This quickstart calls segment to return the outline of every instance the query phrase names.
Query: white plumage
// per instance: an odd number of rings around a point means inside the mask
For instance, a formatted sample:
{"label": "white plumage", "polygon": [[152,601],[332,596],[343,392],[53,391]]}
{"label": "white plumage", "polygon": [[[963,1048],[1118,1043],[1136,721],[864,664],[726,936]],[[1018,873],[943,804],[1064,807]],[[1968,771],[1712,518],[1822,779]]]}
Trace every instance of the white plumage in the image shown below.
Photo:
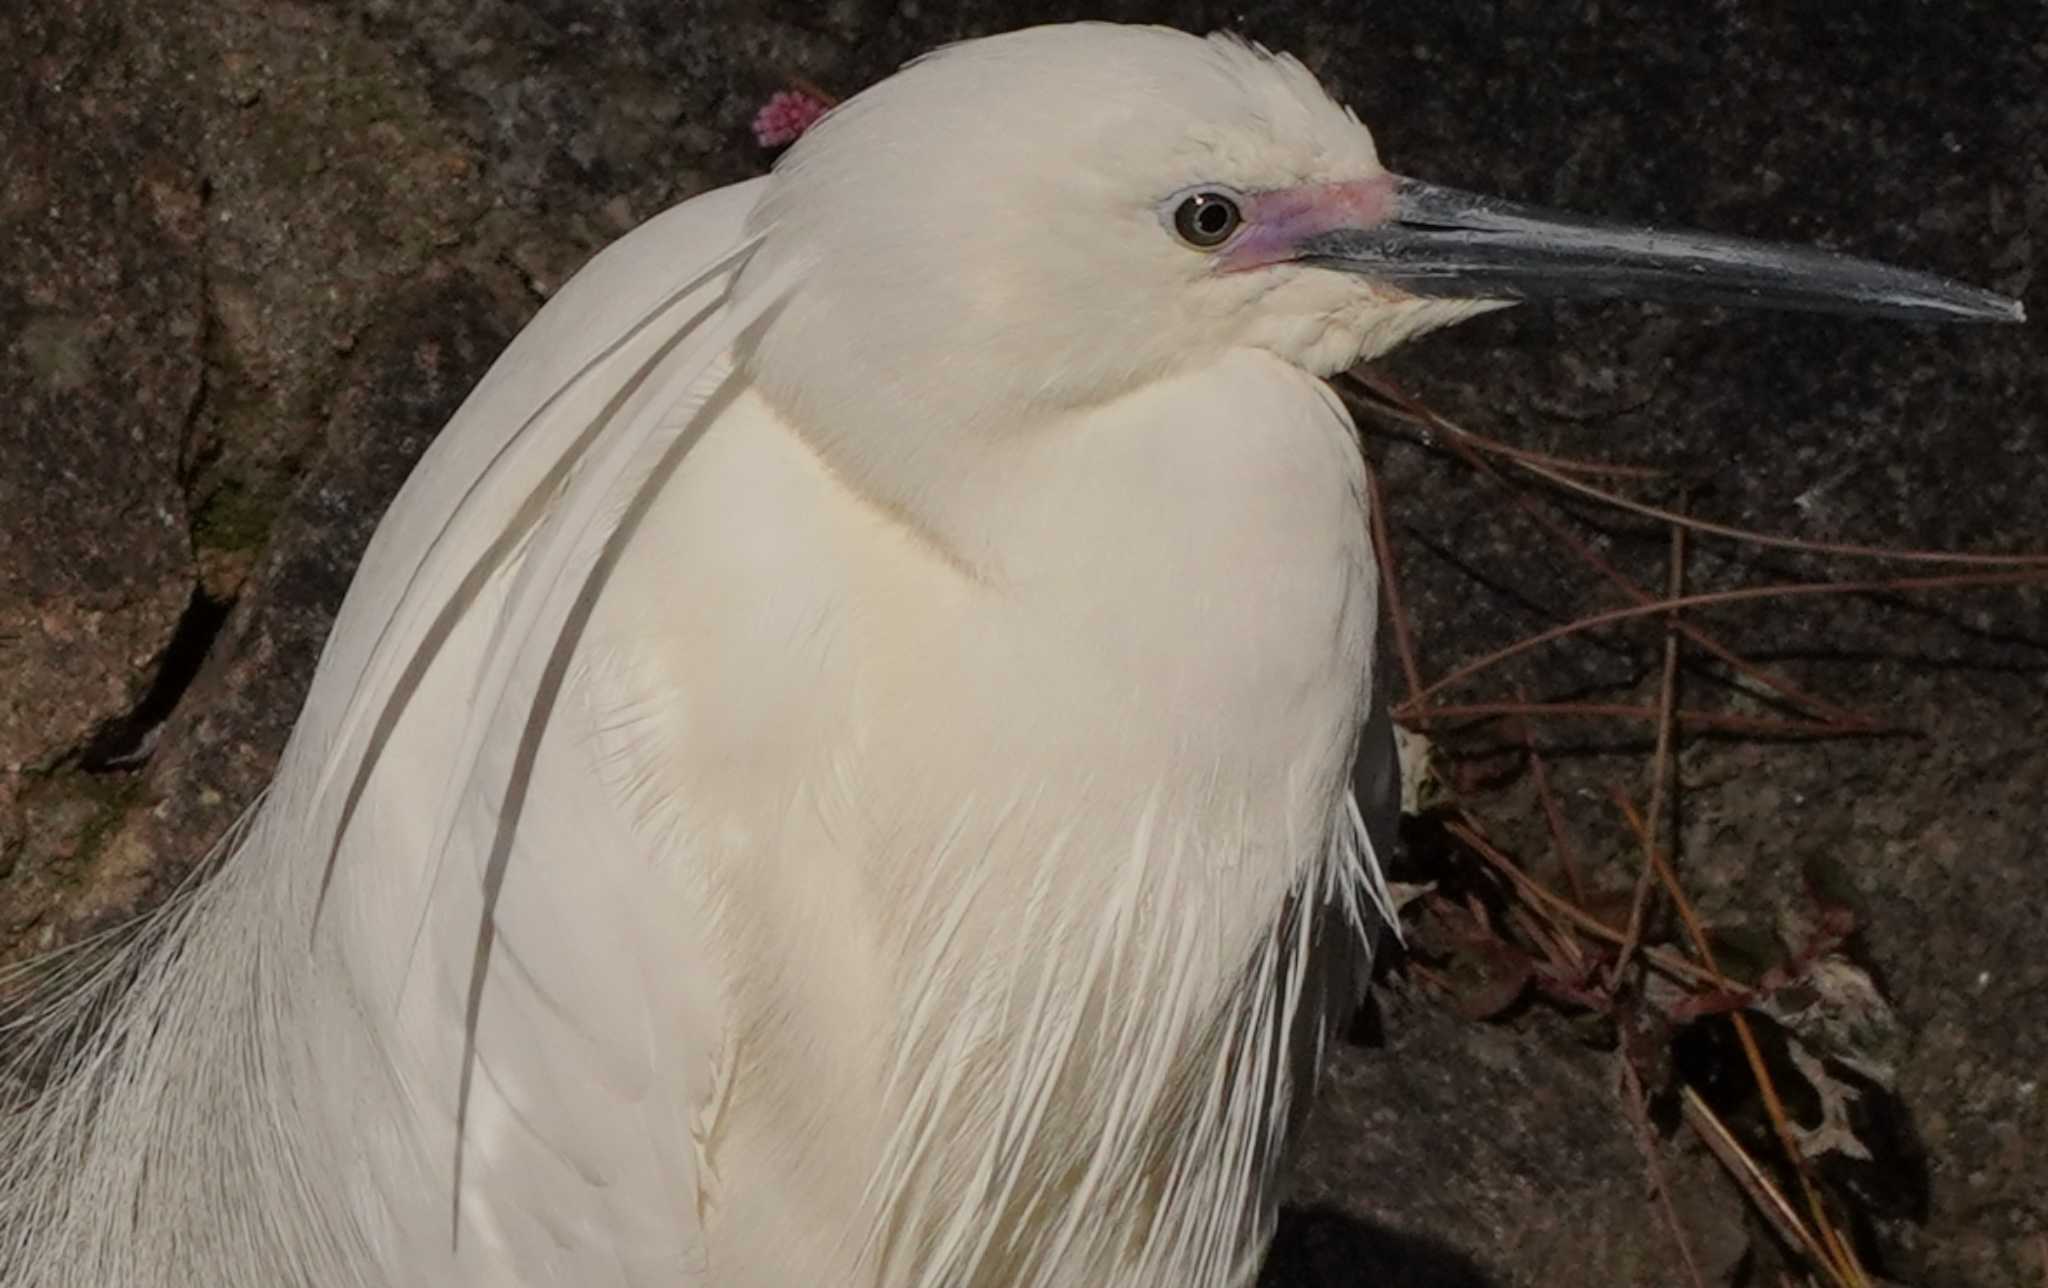
{"label": "white plumage", "polygon": [[[347,599],[276,781],[215,878],[17,1025],[60,1076],[0,1137],[0,1279],[29,1287],[521,1285],[1233,1288],[1249,1281],[1269,1233],[1289,1111],[1327,1023],[1348,1002],[1378,876],[1349,775],[1367,721],[1376,590],[1353,427],[1319,377],[1483,307],[1363,253],[1359,235],[1398,227],[1401,193],[1362,128],[1295,63],[1232,41],[1091,25],[1024,32],[943,51],[845,105],[802,140],[775,175],[688,201],[605,251],[540,313],[452,420],[383,522]],[[1178,217],[1193,192],[1243,218],[1219,246],[1192,244]],[[1470,296],[1524,294],[1513,279],[1462,265]],[[1368,740],[1373,781],[1392,782],[1383,719]]]}

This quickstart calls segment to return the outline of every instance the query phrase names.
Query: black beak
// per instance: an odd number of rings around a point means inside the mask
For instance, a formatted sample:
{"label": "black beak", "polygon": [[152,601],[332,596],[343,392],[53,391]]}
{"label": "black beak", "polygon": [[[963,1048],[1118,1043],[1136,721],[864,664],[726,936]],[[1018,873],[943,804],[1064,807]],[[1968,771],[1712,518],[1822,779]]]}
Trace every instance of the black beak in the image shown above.
{"label": "black beak", "polygon": [[1558,212],[1396,177],[1390,217],[1363,228],[1335,228],[1302,239],[1297,254],[1299,261],[1370,276],[1421,296],[1520,300],[1617,298],[1799,310],[1943,322],[2021,322],[2026,316],[2019,302],[1976,287],[1827,251],[1714,235],[1636,227]]}

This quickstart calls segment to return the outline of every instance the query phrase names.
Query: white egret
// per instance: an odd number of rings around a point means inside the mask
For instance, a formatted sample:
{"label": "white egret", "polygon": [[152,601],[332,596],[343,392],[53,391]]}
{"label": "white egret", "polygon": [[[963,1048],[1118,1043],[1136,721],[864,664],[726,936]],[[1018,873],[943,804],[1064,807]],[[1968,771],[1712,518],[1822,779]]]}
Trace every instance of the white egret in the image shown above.
{"label": "white egret", "polygon": [[[1376,588],[1353,425],[1321,379],[1414,335],[1523,296],[1648,295],[1947,319],[2018,319],[2018,306],[1973,289],[1837,256],[1574,221],[1391,176],[1366,130],[1295,62],[1225,38],[1088,24],[965,43],[918,62],[831,113],[766,178],[697,197],[598,256],[510,347],[442,434],[383,522],[347,598],[278,776],[211,882],[155,919],[115,960],[18,1021],[48,1085],[0,1131],[0,1279],[23,1288],[542,1285],[1225,1288],[1248,1282],[1269,1234],[1288,1122],[1331,1016],[1348,1005],[1377,887],[1376,844],[1348,785],[1368,715]],[[1364,746],[1369,776],[1392,776],[1383,718]]]}

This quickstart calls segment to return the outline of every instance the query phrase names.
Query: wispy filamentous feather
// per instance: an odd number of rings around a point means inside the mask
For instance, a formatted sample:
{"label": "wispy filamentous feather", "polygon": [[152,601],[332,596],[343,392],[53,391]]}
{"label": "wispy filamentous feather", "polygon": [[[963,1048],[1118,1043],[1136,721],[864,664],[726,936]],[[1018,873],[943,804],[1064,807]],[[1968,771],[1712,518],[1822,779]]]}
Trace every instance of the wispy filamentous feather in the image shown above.
{"label": "wispy filamentous feather", "polygon": [[183,893],[133,928],[59,992],[34,994],[8,1025],[9,1063],[39,1084],[0,1121],[0,1282],[28,1288],[215,1283],[236,1287],[265,1283],[371,1284],[359,1238],[327,1177],[302,1167],[308,1125],[292,1115],[289,1046],[280,1042],[280,1028],[291,1023],[290,968],[276,972],[277,910],[263,861],[272,843],[291,830],[279,821],[285,796],[275,791],[224,844],[231,860],[217,878]]}
{"label": "wispy filamentous feather", "polygon": [[[1383,877],[1350,793],[1338,792],[1323,856],[1299,873],[1280,916],[1235,968],[1219,969],[1218,912],[1206,903],[1211,864],[1246,855],[1246,836],[1196,835],[1170,818],[1215,818],[1224,811],[1175,812],[1157,792],[1142,812],[1107,906],[1063,899],[1049,887],[1070,836],[1055,828],[1014,931],[1019,944],[1086,944],[1084,954],[1024,951],[994,954],[1008,969],[963,955],[953,932],[984,893],[976,855],[948,852],[933,863],[961,875],[945,904],[904,920],[906,934],[936,928],[919,946],[916,1001],[889,1093],[897,1124],[869,1185],[862,1261],[882,1283],[929,1288],[1058,1288],[1077,1282],[1173,1283],[1207,1287],[1242,1283],[1270,1233],[1272,1180],[1329,1025],[1345,1017],[1357,997],[1351,972],[1332,986],[1316,974],[1329,953],[1369,953],[1368,905]],[[982,1141],[970,1170],[945,1175],[937,1146]],[[988,832],[1001,833],[1005,814],[1031,812],[1014,800]],[[947,835],[960,836],[970,804]]]}
{"label": "wispy filamentous feather", "polygon": [[[333,1159],[354,1156],[356,1122],[335,1120],[330,1082],[343,1074],[320,1063],[308,1035],[352,1022],[348,1013],[310,1014],[348,992],[307,986],[335,963],[318,940],[318,913],[369,775],[438,647],[518,555],[511,596],[498,599],[489,665],[479,678],[465,757],[452,770],[448,800],[489,798],[516,827],[520,756],[503,783],[477,782],[476,745],[507,730],[530,746],[545,726],[552,689],[544,673],[567,655],[612,551],[665,459],[684,450],[708,398],[700,384],[741,333],[774,306],[795,270],[756,285],[737,306],[725,292],[758,236],[679,269],[679,282],[620,333],[582,336],[571,317],[550,336],[536,323],[492,373],[469,405],[501,408],[524,393],[532,413],[513,422],[456,424],[421,467],[380,531],[326,651],[310,698],[268,794],[217,848],[219,874],[113,938],[1,980],[19,999],[0,1022],[0,1282],[12,1288],[274,1288],[281,1284],[389,1288],[388,1232]],[[355,1092],[364,1103],[403,1104],[407,1093],[385,1070]],[[492,933],[488,899],[478,933],[476,999]],[[568,356],[535,348],[566,334],[586,351]],[[522,389],[530,371],[559,371],[552,387]],[[721,197],[751,205],[756,184]],[[421,1180],[446,1169],[420,1159]]]}

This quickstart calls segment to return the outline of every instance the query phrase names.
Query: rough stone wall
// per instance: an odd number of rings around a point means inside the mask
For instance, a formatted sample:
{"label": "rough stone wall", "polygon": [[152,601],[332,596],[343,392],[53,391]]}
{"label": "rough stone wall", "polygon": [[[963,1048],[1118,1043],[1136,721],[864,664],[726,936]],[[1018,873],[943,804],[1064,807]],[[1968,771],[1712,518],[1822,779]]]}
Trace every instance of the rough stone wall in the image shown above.
{"label": "rough stone wall", "polygon": [[[1064,5],[485,1],[17,0],[0,23],[0,775],[0,961],[68,943],[162,896],[260,787],[285,737],[356,555],[403,475],[478,374],[552,289],[597,247],[669,203],[767,164],[746,131],[753,108],[794,75],[848,93],[937,42],[1076,13]],[[2048,214],[2048,29],[2037,4],[1905,5],[1303,1],[1245,6],[1108,4],[1092,14],[1230,28],[1301,55],[1360,110],[1395,169],[1557,205],[1823,243],[1948,272],[2048,305],[2035,265]],[[1714,616],[1749,655],[1914,733],[1843,741],[1687,739],[1673,803],[1686,881],[1716,929],[1770,938],[1817,862],[1842,873],[1859,930],[1850,947],[1894,1005],[1895,1137],[1859,1182],[1864,1244],[1894,1279],[1976,1286],[2040,1283],[2048,1253],[2048,964],[2040,947],[2048,906],[2048,594],[2032,588],[1825,600]],[[1501,314],[1401,354],[1386,371],[1451,417],[1525,447],[1662,466],[1687,481],[1693,507],[1729,521],[1830,539],[1996,550],[2048,547],[2048,330],[1952,330],[1607,306]],[[1374,1041],[1337,1049],[1271,1279],[1278,1284],[1657,1284],[1684,1281],[1614,1086],[1615,1057],[1569,1008],[1524,1001],[1484,1024],[1461,1019],[1399,965],[1383,984]],[[1602,601],[1588,577],[1444,455],[1376,437],[1411,605],[1431,672]],[[1687,1132],[1663,1122],[1664,1168],[1708,1283],[1770,1282],[1774,1241]],[[1569,724],[1542,731],[1593,875],[1625,887],[1636,860],[1601,785],[1642,771],[1642,725]],[[1545,654],[1487,691],[1601,695],[1654,685],[1658,639],[1649,630]],[[1814,574],[1808,557],[1701,543],[1693,574],[1702,584]],[[1526,778],[1504,770],[1484,799],[1502,834],[1533,854],[1544,835]],[[1602,518],[1602,549],[1649,584],[1662,578],[1662,529]],[[1498,765],[1498,729],[1444,740],[1467,767]],[[1711,700],[1720,678],[1688,669],[1689,692]]]}

